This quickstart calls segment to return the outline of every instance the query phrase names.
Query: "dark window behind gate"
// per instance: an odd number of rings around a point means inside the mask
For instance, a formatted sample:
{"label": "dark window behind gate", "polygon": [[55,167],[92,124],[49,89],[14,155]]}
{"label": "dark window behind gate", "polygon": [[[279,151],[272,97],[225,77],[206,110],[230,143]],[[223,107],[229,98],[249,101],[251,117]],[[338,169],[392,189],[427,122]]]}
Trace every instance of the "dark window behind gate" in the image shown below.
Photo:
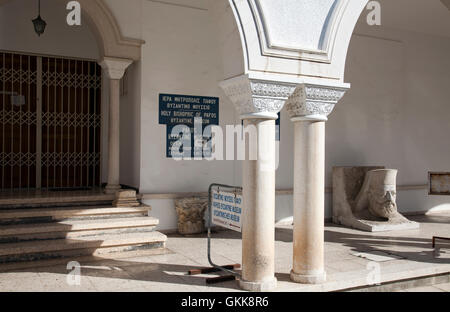
{"label": "dark window behind gate", "polygon": [[98,64],[93,61],[0,52],[0,189],[31,189],[36,188],[59,189],[74,189],[99,186],[101,182],[100,176],[101,102],[101,70]]}

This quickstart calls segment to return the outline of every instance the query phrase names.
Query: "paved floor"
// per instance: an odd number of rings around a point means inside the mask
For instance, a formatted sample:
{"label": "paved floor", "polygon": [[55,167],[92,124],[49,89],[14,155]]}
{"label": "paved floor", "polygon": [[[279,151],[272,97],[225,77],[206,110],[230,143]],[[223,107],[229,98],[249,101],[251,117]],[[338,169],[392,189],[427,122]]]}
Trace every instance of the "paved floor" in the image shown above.
{"label": "paved floor", "polygon": [[[422,216],[410,218],[421,223],[421,229],[384,233],[368,233],[328,224],[325,230],[325,258],[327,275],[327,283],[320,285],[305,285],[293,283],[288,279],[292,261],[292,230],[290,226],[278,227],[276,233],[276,275],[278,279],[278,291],[334,291],[430,275],[450,273],[450,244],[439,241],[436,250],[431,247],[431,239],[432,235],[450,237],[450,213],[442,213],[429,216]],[[160,291],[183,292],[226,291],[238,291],[235,280],[211,286],[205,284],[206,275],[192,276],[187,275],[187,270],[208,266],[205,235],[185,237],[178,235],[169,235],[166,253],[157,255],[137,255],[133,257],[92,262],[81,261],[81,274],[80,285],[70,285],[69,281],[75,281],[74,276],[65,264],[11,272],[0,273],[0,291]],[[239,232],[221,231],[214,234],[212,259],[218,264],[232,264],[241,262],[241,242]],[[449,291],[448,280],[438,285],[407,289],[409,291]]]}

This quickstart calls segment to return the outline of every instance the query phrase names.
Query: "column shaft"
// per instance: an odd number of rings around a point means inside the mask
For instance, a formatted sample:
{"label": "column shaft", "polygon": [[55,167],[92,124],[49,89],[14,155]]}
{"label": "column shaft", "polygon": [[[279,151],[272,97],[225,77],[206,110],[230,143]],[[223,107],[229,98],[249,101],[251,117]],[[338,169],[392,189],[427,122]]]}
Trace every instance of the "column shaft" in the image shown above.
{"label": "column shaft", "polygon": [[298,282],[312,284],[325,282],[324,259],[324,208],[325,160],[325,121],[294,121],[295,125],[295,138],[294,179],[294,215],[293,252],[293,269],[291,273],[291,280]]}
{"label": "column shaft", "polygon": [[[256,127],[257,133],[257,160],[245,160],[243,166],[243,196],[244,200],[242,242],[242,279],[239,284],[243,289],[251,291],[269,291],[276,288],[276,279],[274,275],[274,261],[275,231],[274,227],[275,217],[275,121],[264,119],[249,119],[244,121],[245,127]],[[250,138],[246,142],[246,148],[249,149],[249,141],[256,138]]]}
{"label": "column shaft", "polygon": [[108,183],[106,187],[106,192],[110,192],[113,193],[120,189],[119,175],[120,171],[120,100],[120,80],[116,79],[110,79],[110,93],[109,120],[109,144],[108,167]]}

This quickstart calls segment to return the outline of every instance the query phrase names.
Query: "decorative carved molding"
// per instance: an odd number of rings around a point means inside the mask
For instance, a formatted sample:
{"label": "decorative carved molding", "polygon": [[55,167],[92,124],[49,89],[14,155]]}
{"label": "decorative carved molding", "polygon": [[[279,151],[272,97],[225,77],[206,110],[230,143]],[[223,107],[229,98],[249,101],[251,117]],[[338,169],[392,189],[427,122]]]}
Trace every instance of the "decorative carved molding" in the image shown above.
{"label": "decorative carved molding", "polygon": [[314,85],[302,84],[297,87],[286,103],[287,109],[291,118],[299,118],[323,120],[327,120],[327,116],[331,113],[338,102],[344,95],[347,90],[344,88],[330,87]]}
{"label": "decorative carved molding", "polygon": [[294,84],[272,81],[264,81],[253,79],[249,79],[246,75],[223,81],[220,85],[226,94],[231,100],[242,117],[249,118],[253,116],[272,118],[276,119],[277,112],[280,112],[289,96],[294,92],[295,88]]}

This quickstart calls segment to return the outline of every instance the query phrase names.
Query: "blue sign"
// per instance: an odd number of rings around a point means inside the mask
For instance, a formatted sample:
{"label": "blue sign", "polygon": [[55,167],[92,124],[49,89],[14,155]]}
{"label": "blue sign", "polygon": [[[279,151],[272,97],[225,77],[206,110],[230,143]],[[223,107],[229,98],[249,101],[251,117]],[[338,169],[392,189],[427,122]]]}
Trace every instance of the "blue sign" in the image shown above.
{"label": "blue sign", "polygon": [[219,98],[211,97],[190,96],[180,95],[160,94],[159,99],[159,123],[169,125],[185,124],[189,126],[194,125],[194,117],[201,117],[204,124],[213,124],[218,125],[219,119]]}
{"label": "blue sign", "polygon": [[[190,131],[190,142],[184,142],[180,150],[176,150],[185,156],[196,157],[209,157],[212,151],[203,151],[203,144],[195,144],[196,139],[200,139],[204,143],[208,142],[203,136],[204,129],[210,125],[219,125],[219,98],[215,97],[192,96],[188,95],[159,94],[159,124],[167,125],[166,136],[166,157],[172,158],[172,147],[175,143],[180,142],[182,137],[186,138],[186,134],[172,132],[175,126],[182,125],[189,127]],[[199,126],[197,131],[202,133],[194,133],[194,125],[195,118],[201,118],[201,130]]]}

